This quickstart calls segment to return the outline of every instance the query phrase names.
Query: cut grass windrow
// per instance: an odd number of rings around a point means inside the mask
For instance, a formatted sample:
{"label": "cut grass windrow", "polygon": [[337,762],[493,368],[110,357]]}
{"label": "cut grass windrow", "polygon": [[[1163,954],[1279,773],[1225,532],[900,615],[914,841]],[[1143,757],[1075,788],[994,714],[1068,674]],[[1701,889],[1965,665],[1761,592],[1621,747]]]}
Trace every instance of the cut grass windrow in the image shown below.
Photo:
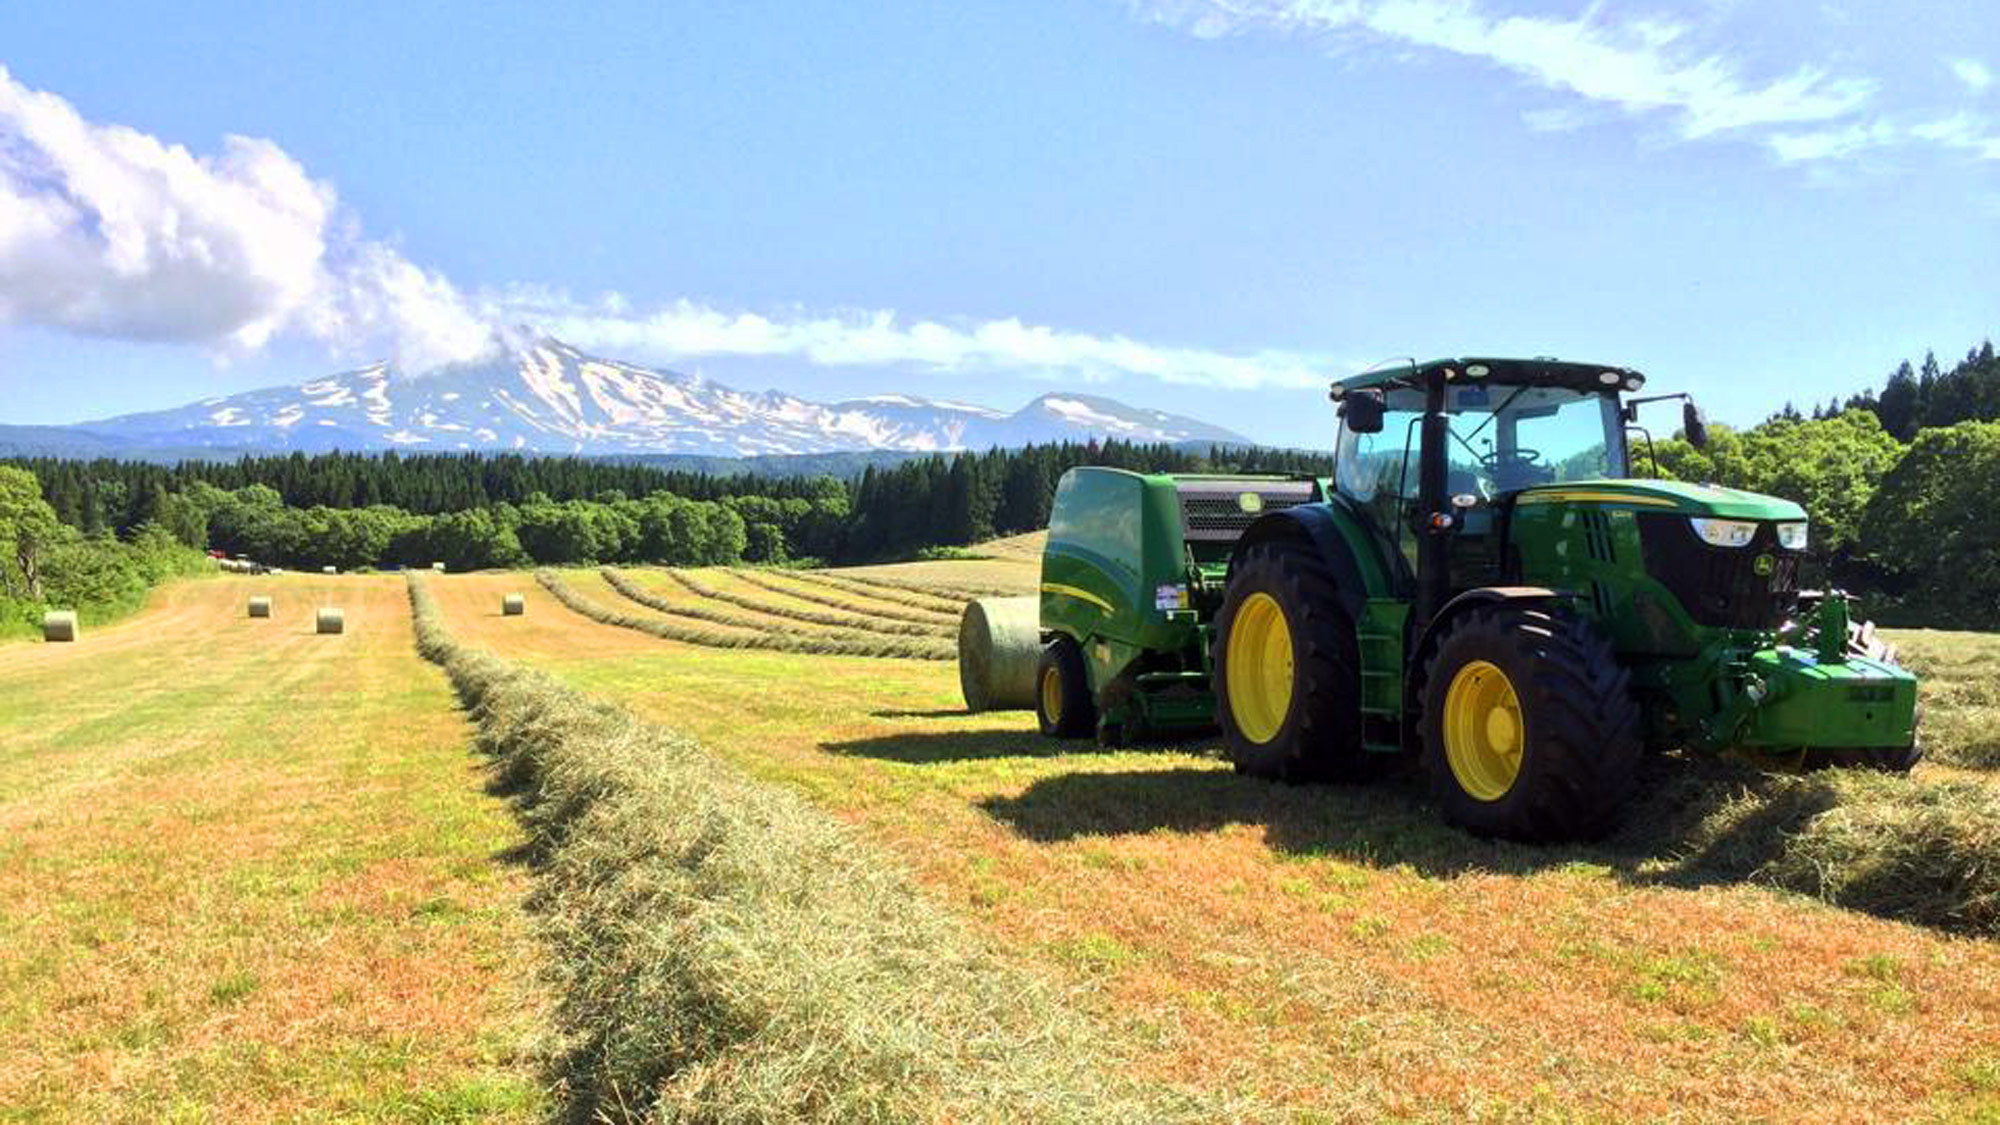
{"label": "cut grass windrow", "polygon": [[792,634],[769,631],[736,633],[704,629],[683,624],[671,618],[659,616],[640,617],[621,613],[582,596],[551,570],[537,570],[536,580],[567,608],[601,623],[642,631],[672,641],[708,647],[732,649],[760,649],[807,654],[905,658],[944,661],[956,660],[955,648],[948,643],[917,638],[846,636],[823,634]]}
{"label": "cut grass windrow", "polygon": [[[909,636],[879,633],[850,626],[842,630],[826,632],[811,630],[793,633],[789,618],[752,615],[706,606],[674,601],[645,588],[611,568],[601,568],[600,574],[611,588],[630,601],[663,614],[691,616],[775,636],[804,640],[819,639],[869,647],[871,651],[861,654],[874,655],[872,648],[886,641],[906,641]],[[940,639],[941,633],[918,634],[933,640]]]}
{"label": "cut grass windrow", "polygon": [[790,577],[863,597],[905,606],[909,608],[956,618],[963,608],[963,603],[944,595],[922,594],[877,586],[846,576],[823,571],[793,570],[784,572]]}
{"label": "cut grass windrow", "polygon": [[[629,600],[661,614],[706,622],[730,628],[780,636],[793,636],[784,626],[785,615],[748,614],[717,605],[671,600],[643,587],[621,572],[605,566],[598,573],[615,591]],[[843,623],[846,631],[835,633],[809,631],[797,634],[802,637],[824,637],[872,645],[885,632],[860,628],[852,621]],[[903,635],[938,637],[945,635],[940,631],[932,630]]]}
{"label": "cut grass windrow", "polygon": [[452,639],[421,576],[408,582],[421,652],[445,669],[477,725],[479,744],[519,796],[538,883],[531,903],[550,956],[560,1046],[552,1065],[563,1120],[726,1122],[1188,1122],[1244,1118],[1246,1107],[1200,1104],[1190,1095],[1124,1078],[1124,1062],[1051,979],[1004,960],[855,831],[785,788],[752,779],[687,738]]}
{"label": "cut grass windrow", "polygon": [[839,577],[849,581],[889,590],[921,594],[954,601],[967,601],[981,597],[1015,596],[1033,591],[1015,587],[1009,588],[991,585],[972,584],[957,582],[930,582],[888,578],[878,575],[867,575],[844,571]]}
{"label": "cut grass windrow", "polygon": [[1637,802],[1626,825],[1609,844],[1651,848],[1663,840],[1677,841],[1677,855],[1660,865],[1668,881],[1743,878],[1810,895],[1829,903],[1893,919],[1986,936],[2000,936],[2000,792],[1980,781],[1901,776],[1846,768],[1799,775],[1748,772],[1721,762],[1692,765]]}
{"label": "cut grass windrow", "polygon": [[[942,623],[930,625],[883,618],[860,611],[823,612],[785,604],[765,598],[757,598],[714,587],[681,570],[667,570],[666,575],[678,585],[701,598],[714,600],[762,614],[855,631],[910,636],[955,637],[955,627]],[[604,576],[623,592],[622,577],[613,578],[618,572],[607,569]]]}
{"label": "cut grass windrow", "polygon": [[748,569],[732,569],[727,573],[751,586],[788,597],[853,613],[931,626],[949,623],[955,628],[957,612],[949,614],[936,610],[919,611],[889,606],[874,600],[859,600],[849,592],[834,593],[829,587],[779,581],[770,576],[777,574],[796,577],[804,572],[794,571],[760,571]]}

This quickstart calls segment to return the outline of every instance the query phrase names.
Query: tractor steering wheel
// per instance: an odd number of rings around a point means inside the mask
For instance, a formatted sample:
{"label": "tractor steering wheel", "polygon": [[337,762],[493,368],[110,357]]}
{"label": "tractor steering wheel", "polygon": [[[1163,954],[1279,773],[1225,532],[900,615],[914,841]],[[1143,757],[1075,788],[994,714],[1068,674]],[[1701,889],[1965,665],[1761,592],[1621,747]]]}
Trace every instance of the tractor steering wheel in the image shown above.
{"label": "tractor steering wheel", "polygon": [[1541,462],[1543,454],[1539,450],[1523,447],[1519,447],[1506,453],[1495,451],[1488,453],[1481,458],[1489,470],[1501,464],[1512,464],[1524,466],[1534,466]]}

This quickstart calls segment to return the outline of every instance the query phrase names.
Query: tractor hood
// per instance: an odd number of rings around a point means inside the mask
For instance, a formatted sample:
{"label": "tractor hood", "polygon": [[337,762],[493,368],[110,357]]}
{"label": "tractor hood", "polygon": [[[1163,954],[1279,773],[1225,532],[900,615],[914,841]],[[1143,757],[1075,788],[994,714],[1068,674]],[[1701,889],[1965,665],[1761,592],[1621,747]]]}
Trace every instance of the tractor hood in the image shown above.
{"label": "tractor hood", "polygon": [[1738,489],[1665,480],[1603,479],[1575,481],[1527,488],[1516,494],[1517,505],[1548,503],[1599,503],[1628,506],[1641,511],[1677,511],[1688,515],[1743,519],[1793,521],[1806,519],[1804,509],[1791,501]]}

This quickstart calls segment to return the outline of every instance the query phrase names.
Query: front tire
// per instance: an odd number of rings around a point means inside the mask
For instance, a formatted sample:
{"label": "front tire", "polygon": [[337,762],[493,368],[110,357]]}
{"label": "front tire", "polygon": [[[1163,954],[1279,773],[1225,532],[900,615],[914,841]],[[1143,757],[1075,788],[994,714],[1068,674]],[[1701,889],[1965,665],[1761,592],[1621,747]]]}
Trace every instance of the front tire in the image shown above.
{"label": "front tire", "polygon": [[1642,747],[1639,706],[1610,645],[1588,622],[1561,609],[1538,603],[1474,609],[1450,625],[1425,667],[1422,722],[1425,762],[1433,793],[1448,820],[1477,834],[1536,842],[1590,839],[1603,835],[1634,788]]}
{"label": "front tire", "polygon": [[1251,547],[1233,570],[1215,628],[1212,653],[1212,686],[1227,753],[1240,774],[1290,782],[1339,780],[1363,777],[1369,763],[1361,745],[1359,654],[1354,625],[1342,609],[1333,575],[1308,546],[1279,540]]}
{"label": "front tire", "polygon": [[1068,635],[1058,635],[1045,646],[1037,670],[1037,715],[1041,734],[1061,738],[1077,738],[1090,734],[1096,724],[1095,708],[1090,695],[1082,652],[1076,641]]}

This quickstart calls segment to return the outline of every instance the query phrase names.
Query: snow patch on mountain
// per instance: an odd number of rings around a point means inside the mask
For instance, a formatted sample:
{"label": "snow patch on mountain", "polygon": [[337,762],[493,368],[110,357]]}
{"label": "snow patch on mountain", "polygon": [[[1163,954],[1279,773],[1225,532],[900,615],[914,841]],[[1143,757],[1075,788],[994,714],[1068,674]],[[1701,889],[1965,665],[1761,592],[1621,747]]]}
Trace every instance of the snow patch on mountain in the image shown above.
{"label": "snow patch on mountain", "polygon": [[1103,397],[1070,393],[1045,395],[1012,414],[985,406],[933,400],[902,393],[874,395],[828,404],[776,392],[748,393],[695,377],[587,355],[559,341],[546,338],[492,361],[447,368],[422,378],[402,379],[382,363],[288,387],[268,388],[166,411],[121,416],[73,427],[143,447],[224,447],[244,450],[441,448],[602,454],[660,452],[738,456],[868,450],[945,451],[1099,437],[1170,442],[1196,440],[1241,443],[1247,440],[1219,427],[1156,410],[1139,410]]}

